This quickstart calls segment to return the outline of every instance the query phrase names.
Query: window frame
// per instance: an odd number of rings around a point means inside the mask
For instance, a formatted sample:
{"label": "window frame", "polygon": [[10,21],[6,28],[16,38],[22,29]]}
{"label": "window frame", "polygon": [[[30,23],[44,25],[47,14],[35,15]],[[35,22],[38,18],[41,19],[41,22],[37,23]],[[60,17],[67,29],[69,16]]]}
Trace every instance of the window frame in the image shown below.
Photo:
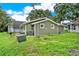
{"label": "window frame", "polygon": [[[40,28],[40,29],[44,29],[45,28],[45,24],[44,23],[40,23]],[[42,28],[41,26],[42,24],[43,26]]]}

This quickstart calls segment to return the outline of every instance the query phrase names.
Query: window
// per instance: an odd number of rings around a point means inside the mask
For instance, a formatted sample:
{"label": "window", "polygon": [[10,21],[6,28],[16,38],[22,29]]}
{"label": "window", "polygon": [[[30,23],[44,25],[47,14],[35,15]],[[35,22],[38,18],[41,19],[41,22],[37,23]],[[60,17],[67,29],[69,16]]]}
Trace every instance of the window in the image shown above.
{"label": "window", "polygon": [[76,29],[74,24],[72,24],[72,30],[75,30]]}
{"label": "window", "polygon": [[54,24],[51,24],[51,29],[54,29],[55,25],[54,27]]}
{"label": "window", "polygon": [[43,23],[40,24],[40,29],[44,29],[45,28],[45,24]]}
{"label": "window", "polygon": [[31,29],[33,30],[34,29],[34,25],[31,25]]}

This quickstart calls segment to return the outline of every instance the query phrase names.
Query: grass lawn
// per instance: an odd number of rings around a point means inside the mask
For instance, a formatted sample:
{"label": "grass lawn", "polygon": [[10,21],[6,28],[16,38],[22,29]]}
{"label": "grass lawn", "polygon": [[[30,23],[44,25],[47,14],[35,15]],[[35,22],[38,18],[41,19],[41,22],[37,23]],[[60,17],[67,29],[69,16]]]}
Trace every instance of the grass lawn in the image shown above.
{"label": "grass lawn", "polygon": [[38,37],[34,36],[28,36],[26,41],[24,42],[18,43],[14,34],[12,35],[8,35],[10,34],[3,32],[5,33],[0,33],[0,55],[3,56],[1,55],[7,56],[11,56],[9,55],[13,56],[17,56],[15,55],[20,56],[56,56],[54,55],[58,56],[62,56],[60,55],[65,56],[69,56],[73,54],[69,53],[70,48],[71,49],[75,49],[79,50],[79,33],[66,33],[57,35],[45,36],[40,36],[42,37],[36,36]]}

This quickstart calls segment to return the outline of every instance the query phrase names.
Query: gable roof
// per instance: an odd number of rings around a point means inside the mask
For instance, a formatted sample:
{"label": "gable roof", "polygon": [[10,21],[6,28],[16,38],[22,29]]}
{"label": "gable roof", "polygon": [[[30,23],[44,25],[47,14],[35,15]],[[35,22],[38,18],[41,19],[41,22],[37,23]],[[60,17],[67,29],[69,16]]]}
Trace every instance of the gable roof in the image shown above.
{"label": "gable roof", "polygon": [[14,21],[13,26],[14,28],[18,28],[22,25],[21,24],[25,23],[22,21]]}
{"label": "gable roof", "polygon": [[59,26],[64,26],[61,24],[57,23],[50,19],[46,17],[42,17],[44,18],[39,18],[35,20],[33,20],[29,22],[25,23],[28,24],[35,24],[40,23],[45,21],[49,21]]}
{"label": "gable roof", "polygon": [[41,18],[39,18],[26,23],[26,24],[31,23],[32,23],[44,20],[47,18],[45,17]]}

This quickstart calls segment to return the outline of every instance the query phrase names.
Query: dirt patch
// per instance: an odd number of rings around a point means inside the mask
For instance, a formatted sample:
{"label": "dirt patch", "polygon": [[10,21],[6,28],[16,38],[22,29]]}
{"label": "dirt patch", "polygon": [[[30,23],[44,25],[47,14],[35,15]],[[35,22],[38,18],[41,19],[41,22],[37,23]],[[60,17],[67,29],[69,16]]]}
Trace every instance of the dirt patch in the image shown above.
{"label": "dirt patch", "polygon": [[29,46],[29,48],[28,46],[26,50],[27,52],[28,53],[38,53],[38,49],[37,48],[33,46]]}
{"label": "dirt patch", "polygon": [[79,56],[79,50],[75,49],[70,49],[69,52],[70,54],[75,56]]}

